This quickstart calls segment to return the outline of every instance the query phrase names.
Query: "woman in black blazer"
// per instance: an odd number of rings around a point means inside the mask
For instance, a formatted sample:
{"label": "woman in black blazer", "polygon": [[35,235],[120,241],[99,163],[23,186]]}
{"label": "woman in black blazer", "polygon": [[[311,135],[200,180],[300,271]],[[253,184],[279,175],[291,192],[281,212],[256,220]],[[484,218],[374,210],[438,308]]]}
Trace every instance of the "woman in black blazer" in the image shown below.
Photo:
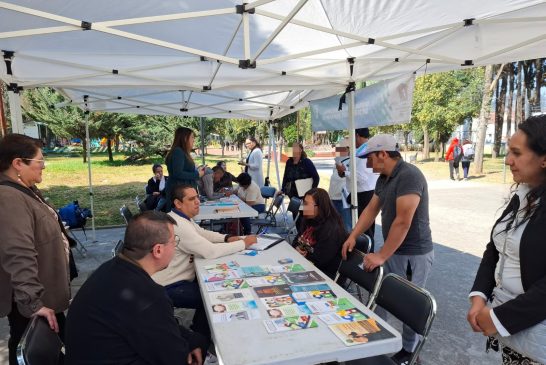
{"label": "woman in black blazer", "polygon": [[[517,187],[506,209],[494,225],[489,243],[484,254],[470,295],[471,305],[467,318],[474,331],[480,332],[489,337],[487,345],[497,349],[499,341],[502,348],[503,364],[538,364],[537,359],[531,359],[507,345],[514,343],[509,337],[518,334],[525,336],[527,332],[519,332],[535,326],[543,326],[546,334],[546,238],[546,160],[546,115],[531,117],[519,125],[519,129],[510,139],[506,163],[510,168]],[[546,343],[539,344],[532,348],[546,348]],[[493,301],[492,305],[488,306],[487,301]]]}

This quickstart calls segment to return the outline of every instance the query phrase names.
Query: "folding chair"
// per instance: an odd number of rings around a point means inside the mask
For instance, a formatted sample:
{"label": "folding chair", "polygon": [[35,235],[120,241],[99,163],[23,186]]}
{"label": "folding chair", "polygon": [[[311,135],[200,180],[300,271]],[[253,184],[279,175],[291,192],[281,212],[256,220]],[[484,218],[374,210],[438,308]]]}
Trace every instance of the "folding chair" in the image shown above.
{"label": "folding chair", "polygon": [[60,362],[63,344],[58,335],[50,328],[46,319],[40,316],[33,316],[25,331],[17,348],[17,360],[19,365],[58,365]]}
{"label": "folding chair", "polygon": [[139,199],[141,198],[137,195],[135,198],[135,203],[137,207],[140,212],[144,212],[144,211],[148,210],[146,205],[146,201],[147,197],[144,199]]}
{"label": "folding chair", "polygon": [[266,213],[264,217],[251,220],[251,224],[259,227],[258,228],[256,234],[264,233],[267,227],[274,227],[277,225],[276,216],[283,202],[284,196],[283,194],[278,194],[273,200]]}
{"label": "folding chair", "polygon": [[[427,338],[435,316],[437,307],[435,299],[428,291],[417,286],[405,279],[397,275],[391,273],[384,277],[375,302],[375,306],[379,305],[420,335],[420,339],[407,365],[413,365],[416,361],[419,354]],[[386,354],[378,356],[346,362],[346,364],[357,365],[388,364],[395,364]]]}
{"label": "folding chair", "polygon": [[349,280],[357,285],[357,289],[359,300],[363,303],[363,297],[360,288],[364,288],[369,294],[366,306],[370,308],[373,305],[380,287],[381,280],[383,276],[383,267],[381,266],[376,267],[373,271],[369,272],[366,271],[362,268],[363,260],[365,253],[355,248],[348,256],[346,260],[341,261],[335,280],[336,282],[341,279],[343,281]]}
{"label": "folding chair", "polygon": [[116,244],[112,250],[112,257],[114,257],[122,250],[124,242],[123,240],[119,240]]}
{"label": "folding chair", "polygon": [[120,213],[124,220],[126,225],[127,225],[130,219],[132,219],[133,215],[127,206],[124,204],[120,209]]}
{"label": "folding chair", "polygon": [[300,215],[300,207],[302,203],[302,199],[296,197],[292,197],[288,205],[287,210],[288,212],[292,213],[293,218],[293,222],[292,226],[288,228],[287,239],[290,243],[291,241],[290,237],[293,236],[295,237],[297,234],[297,222]]}
{"label": "folding chair", "polygon": [[259,190],[261,190],[261,194],[262,196],[265,200],[265,204],[267,204],[267,200],[274,197],[277,189],[271,186],[264,186]]}

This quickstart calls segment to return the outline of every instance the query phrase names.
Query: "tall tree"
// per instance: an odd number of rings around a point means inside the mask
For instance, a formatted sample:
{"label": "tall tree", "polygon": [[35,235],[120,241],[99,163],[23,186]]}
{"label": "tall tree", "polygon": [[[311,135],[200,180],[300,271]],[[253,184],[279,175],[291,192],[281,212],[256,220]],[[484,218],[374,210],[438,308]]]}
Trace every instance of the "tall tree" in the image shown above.
{"label": "tall tree", "polygon": [[498,84],[496,88],[495,113],[494,141],[492,153],[492,158],[497,158],[500,153],[501,142],[502,136],[502,132],[504,121],[505,108],[506,104],[505,102],[506,98],[507,86],[507,75],[504,69],[501,73],[501,77]]}
{"label": "tall tree", "polygon": [[509,89],[507,92],[506,113],[505,111],[506,119],[506,127],[507,125],[505,139],[506,141],[511,135],[512,120],[514,95],[514,67],[515,67],[513,63],[510,63],[505,66],[507,73],[507,86]]}
{"label": "tall tree", "polygon": [[485,141],[487,126],[489,122],[491,105],[492,94],[494,89],[494,65],[487,65],[485,69],[482,101],[478,127],[478,134],[475,151],[475,156],[474,171],[479,174],[481,174],[483,170],[483,158]]}

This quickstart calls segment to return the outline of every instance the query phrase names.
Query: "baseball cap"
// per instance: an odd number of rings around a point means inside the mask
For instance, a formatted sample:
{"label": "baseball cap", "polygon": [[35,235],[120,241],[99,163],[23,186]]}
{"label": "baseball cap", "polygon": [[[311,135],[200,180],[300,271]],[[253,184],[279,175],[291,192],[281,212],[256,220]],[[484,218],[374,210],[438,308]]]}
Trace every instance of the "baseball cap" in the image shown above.
{"label": "baseball cap", "polygon": [[381,151],[399,151],[399,147],[397,142],[395,138],[391,135],[387,134],[379,134],[369,139],[367,143],[367,147],[364,154],[357,157],[362,158],[367,158],[371,153]]}

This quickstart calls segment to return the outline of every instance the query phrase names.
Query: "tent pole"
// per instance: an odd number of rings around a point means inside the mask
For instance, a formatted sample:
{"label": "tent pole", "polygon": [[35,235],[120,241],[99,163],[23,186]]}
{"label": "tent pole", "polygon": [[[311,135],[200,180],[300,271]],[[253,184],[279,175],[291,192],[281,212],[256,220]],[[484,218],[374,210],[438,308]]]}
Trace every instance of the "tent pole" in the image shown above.
{"label": "tent pole", "polygon": [[269,121],[269,136],[268,151],[267,170],[267,177],[271,176],[270,175],[270,170],[271,162],[272,154],[271,156],[272,150],[272,143],[274,136],[272,121]]}
{"label": "tent pole", "polygon": [[205,165],[205,140],[204,123],[204,119],[202,116],[200,119],[200,127],[201,145],[202,164],[203,165]]}
{"label": "tent pole", "polygon": [[358,202],[357,198],[356,157],[355,127],[354,112],[354,104],[355,100],[354,95],[356,92],[352,91],[348,93],[349,106],[348,113],[349,138],[350,142],[350,175],[351,197],[351,208],[352,226],[354,227],[358,219]]}
{"label": "tent pole", "polygon": [[19,91],[15,92],[10,90],[8,92],[8,97],[10,110],[11,120],[11,132],[13,133],[24,134],[24,128],[22,116],[20,95]]}
{"label": "tent pole", "polygon": [[[276,144],[276,140],[275,131],[271,124],[272,138],[271,142],[273,150],[273,155],[275,167],[277,180],[277,187],[278,191],[280,191],[282,187],[281,185],[282,181],[280,177],[279,167],[278,162],[278,158]],[[286,211],[283,203],[282,205],[281,203],[281,210],[286,229],[288,229],[288,225]]]}
{"label": "tent pole", "polygon": [[92,179],[91,154],[91,148],[89,130],[89,110],[87,104],[87,95],[84,96],[85,104],[86,108],[85,109],[85,126],[87,153],[88,175],[89,194],[90,202],[90,207],[92,215],[92,232],[93,242],[96,242],[95,216],[94,207],[94,197]]}

